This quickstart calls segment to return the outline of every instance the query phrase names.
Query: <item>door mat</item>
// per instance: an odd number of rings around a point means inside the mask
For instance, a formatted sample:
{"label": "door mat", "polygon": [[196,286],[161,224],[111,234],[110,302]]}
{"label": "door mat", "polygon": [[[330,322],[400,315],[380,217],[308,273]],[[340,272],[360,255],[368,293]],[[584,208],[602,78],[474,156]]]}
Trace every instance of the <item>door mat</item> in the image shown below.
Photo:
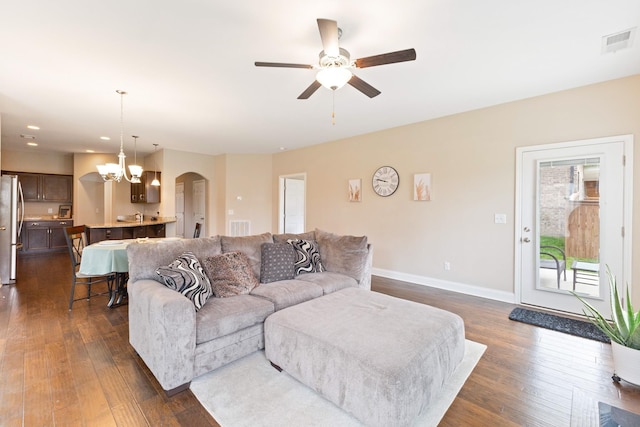
{"label": "door mat", "polygon": [[509,319],[569,334],[576,336],[598,341],[606,343],[610,343],[610,339],[591,322],[578,320],[547,313],[535,311],[518,307],[513,310],[509,315]]}

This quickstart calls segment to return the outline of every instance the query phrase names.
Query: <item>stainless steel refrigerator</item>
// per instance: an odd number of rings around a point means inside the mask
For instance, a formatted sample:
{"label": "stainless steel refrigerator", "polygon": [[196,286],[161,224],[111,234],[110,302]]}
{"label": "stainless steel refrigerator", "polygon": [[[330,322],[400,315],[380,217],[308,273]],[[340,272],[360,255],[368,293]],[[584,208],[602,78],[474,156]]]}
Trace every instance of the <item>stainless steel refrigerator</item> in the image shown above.
{"label": "stainless steel refrigerator", "polygon": [[24,216],[24,204],[22,190],[17,176],[13,175],[2,175],[0,183],[0,282],[2,285],[7,284],[15,284],[16,280],[17,266],[17,252],[21,245],[20,238]]}

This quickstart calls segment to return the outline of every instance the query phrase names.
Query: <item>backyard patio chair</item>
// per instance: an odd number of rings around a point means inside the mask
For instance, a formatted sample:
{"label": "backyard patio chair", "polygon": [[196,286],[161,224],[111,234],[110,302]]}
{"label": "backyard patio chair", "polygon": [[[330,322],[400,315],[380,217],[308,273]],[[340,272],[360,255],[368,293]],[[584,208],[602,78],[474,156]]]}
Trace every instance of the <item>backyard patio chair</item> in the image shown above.
{"label": "backyard patio chair", "polygon": [[560,288],[560,278],[562,274],[566,282],[566,256],[564,250],[556,246],[544,245],[540,247],[540,268],[557,270],[557,284],[559,290]]}

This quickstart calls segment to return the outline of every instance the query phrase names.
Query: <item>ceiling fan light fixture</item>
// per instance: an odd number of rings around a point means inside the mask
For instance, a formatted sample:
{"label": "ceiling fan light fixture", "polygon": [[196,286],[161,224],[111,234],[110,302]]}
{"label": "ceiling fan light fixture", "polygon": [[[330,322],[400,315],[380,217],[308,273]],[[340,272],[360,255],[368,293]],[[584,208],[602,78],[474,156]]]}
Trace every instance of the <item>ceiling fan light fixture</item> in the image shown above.
{"label": "ceiling fan light fixture", "polygon": [[353,74],[349,69],[341,67],[327,67],[319,71],[316,76],[316,80],[323,86],[329,89],[334,90],[340,89],[342,87],[352,78]]}

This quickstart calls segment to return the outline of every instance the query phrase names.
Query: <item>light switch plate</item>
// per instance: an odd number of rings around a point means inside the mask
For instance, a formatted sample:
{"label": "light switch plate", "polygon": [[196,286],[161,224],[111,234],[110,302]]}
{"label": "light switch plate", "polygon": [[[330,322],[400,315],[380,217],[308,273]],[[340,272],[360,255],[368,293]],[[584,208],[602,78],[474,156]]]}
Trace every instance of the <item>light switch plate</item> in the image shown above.
{"label": "light switch plate", "polygon": [[507,218],[506,214],[495,214],[494,220],[495,224],[506,224],[507,222]]}

